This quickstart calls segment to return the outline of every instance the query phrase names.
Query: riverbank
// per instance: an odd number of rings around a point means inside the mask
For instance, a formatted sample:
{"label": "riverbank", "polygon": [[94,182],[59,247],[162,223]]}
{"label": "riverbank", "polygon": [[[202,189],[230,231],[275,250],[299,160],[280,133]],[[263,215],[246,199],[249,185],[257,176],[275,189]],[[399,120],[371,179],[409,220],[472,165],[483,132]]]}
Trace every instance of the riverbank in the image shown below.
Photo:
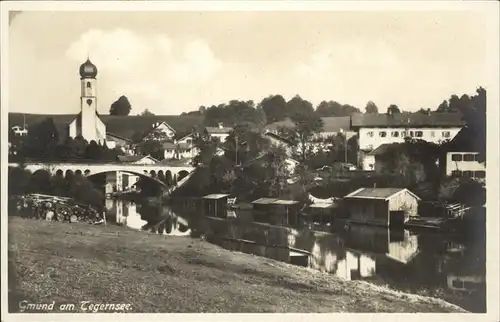
{"label": "riverbank", "polygon": [[[131,312],[465,312],[460,308],[440,300],[402,293],[358,281],[347,281],[325,274],[260,257],[229,251],[197,239],[150,234],[112,225],[104,226],[56,223],[9,217],[9,304],[13,310],[19,301],[26,300],[32,303],[56,302],[55,311],[59,311],[58,306],[63,303],[78,303],[83,300],[95,303],[117,303],[130,304]],[[78,304],[75,311],[81,311]]]}

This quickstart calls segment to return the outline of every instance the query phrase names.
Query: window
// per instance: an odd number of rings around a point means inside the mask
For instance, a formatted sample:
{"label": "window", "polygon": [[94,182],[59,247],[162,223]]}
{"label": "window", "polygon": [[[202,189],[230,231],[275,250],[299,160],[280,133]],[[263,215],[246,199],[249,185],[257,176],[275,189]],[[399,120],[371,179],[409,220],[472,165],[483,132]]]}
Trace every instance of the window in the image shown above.
{"label": "window", "polygon": [[399,132],[397,131],[393,131],[391,134],[392,137],[399,137]]}
{"label": "window", "polygon": [[423,132],[421,131],[416,131],[415,134],[416,137],[422,137],[423,136]]}
{"label": "window", "polygon": [[409,134],[410,137],[414,137],[414,131],[410,131]]}
{"label": "window", "polygon": [[385,131],[381,131],[380,133],[379,131],[379,136],[382,137],[386,137],[387,136],[387,132]]}
{"label": "window", "polygon": [[465,177],[469,177],[469,178],[473,177],[473,172],[468,170],[467,171],[463,171],[463,176]]}
{"label": "window", "polygon": [[474,177],[479,178],[485,178],[485,171],[483,170],[479,170],[481,171],[475,171],[474,173]]}
{"label": "window", "polygon": [[462,161],[463,159],[461,154],[452,154],[451,159],[453,161]]}
{"label": "window", "polygon": [[442,137],[449,138],[450,136],[450,132],[448,131],[443,131],[442,133]]}
{"label": "window", "polygon": [[91,87],[91,83],[89,82],[87,82],[86,87],[90,89]]}
{"label": "window", "polygon": [[374,132],[370,131],[368,132],[367,133],[368,138],[369,137],[373,137],[373,133]]}
{"label": "window", "polygon": [[480,162],[480,159],[479,154],[475,154],[474,157],[474,161]]}
{"label": "window", "polygon": [[431,137],[435,137],[435,131],[431,131],[430,134]]}
{"label": "window", "polygon": [[459,177],[462,176],[462,172],[459,170],[456,170],[452,171],[451,175],[455,177]]}
{"label": "window", "polygon": [[464,161],[470,162],[475,161],[475,155],[473,154],[465,154],[464,157]]}

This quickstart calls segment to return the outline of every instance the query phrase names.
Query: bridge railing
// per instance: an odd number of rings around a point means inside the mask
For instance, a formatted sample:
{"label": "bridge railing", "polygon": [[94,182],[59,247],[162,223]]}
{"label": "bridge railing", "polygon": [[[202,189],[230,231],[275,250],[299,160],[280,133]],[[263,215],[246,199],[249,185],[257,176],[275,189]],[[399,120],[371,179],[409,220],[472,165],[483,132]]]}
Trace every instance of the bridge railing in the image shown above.
{"label": "bridge railing", "polygon": [[124,162],[117,161],[113,162],[109,161],[89,160],[75,159],[71,159],[56,161],[58,160],[31,159],[33,160],[26,160],[15,162],[8,162],[11,164],[19,164],[17,165],[26,164],[37,164],[42,163],[48,166],[53,165],[70,164],[93,165],[100,165],[104,166],[109,165],[117,165],[139,167],[160,167],[195,168],[191,165],[187,164],[181,164],[174,162],[171,164],[165,162],[149,164],[143,164]]}

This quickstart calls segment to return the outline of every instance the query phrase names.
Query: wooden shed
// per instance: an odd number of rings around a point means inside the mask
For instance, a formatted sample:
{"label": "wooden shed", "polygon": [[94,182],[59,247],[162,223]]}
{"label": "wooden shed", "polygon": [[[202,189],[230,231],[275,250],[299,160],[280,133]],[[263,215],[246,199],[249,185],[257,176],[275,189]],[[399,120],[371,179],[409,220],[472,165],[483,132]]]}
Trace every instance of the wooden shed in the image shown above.
{"label": "wooden shed", "polygon": [[355,223],[377,225],[387,227],[402,227],[408,221],[410,217],[417,217],[418,205],[420,198],[407,189],[399,188],[361,188],[344,197],[344,201],[349,213],[349,221]]}
{"label": "wooden shed", "polygon": [[340,205],[338,201],[334,201],[329,203],[323,202],[319,202],[313,203],[307,206],[305,210],[306,222],[315,226],[324,227],[329,227],[333,226],[335,219],[339,217],[340,211]]}
{"label": "wooden shed", "polygon": [[205,196],[202,198],[204,215],[207,216],[212,217],[227,218],[227,204],[228,194],[211,194]]}
{"label": "wooden shed", "polygon": [[261,198],[252,202],[254,214],[254,221],[268,223],[276,225],[289,225],[293,226],[298,224],[299,218],[300,206],[301,206],[299,201],[291,200],[283,200],[272,198]]}

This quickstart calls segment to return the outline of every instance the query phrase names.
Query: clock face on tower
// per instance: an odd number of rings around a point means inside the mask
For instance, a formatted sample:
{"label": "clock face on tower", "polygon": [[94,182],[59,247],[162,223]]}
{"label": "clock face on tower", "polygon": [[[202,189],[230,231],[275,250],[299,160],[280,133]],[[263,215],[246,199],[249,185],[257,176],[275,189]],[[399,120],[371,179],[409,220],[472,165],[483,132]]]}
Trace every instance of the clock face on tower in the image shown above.
{"label": "clock face on tower", "polygon": [[92,100],[91,99],[87,99],[87,101],[86,101],[89,106],[92,104]]}

